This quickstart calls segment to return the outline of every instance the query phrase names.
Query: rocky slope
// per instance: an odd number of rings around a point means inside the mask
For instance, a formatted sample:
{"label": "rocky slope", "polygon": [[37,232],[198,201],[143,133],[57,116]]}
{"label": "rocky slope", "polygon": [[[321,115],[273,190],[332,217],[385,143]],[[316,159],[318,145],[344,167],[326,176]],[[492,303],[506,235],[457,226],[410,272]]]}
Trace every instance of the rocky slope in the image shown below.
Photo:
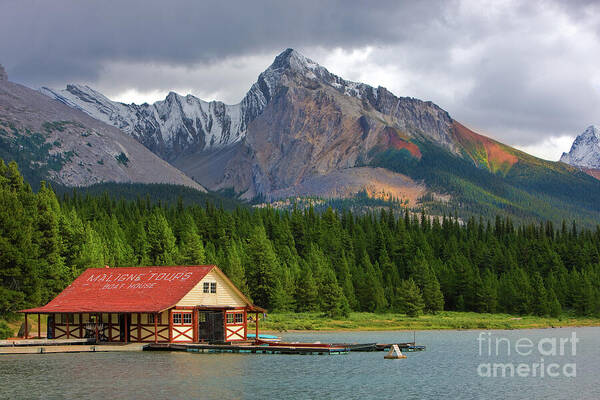
{"label": "rocky slope", "polygon": [[[453,122],[448,113],[432,103],[406,97],[398,98],[384,88],[347,81],[331,73],[321,66],[291,49],[287,49],[262,73],[239,104],[227,105],[220,102],[206,102],[189,95],[185,97],[171,92],[164,101],[139,105],[114,102],[87,86],[69,84],[65,90],[40,89],[42,93],[122,130],[211,189],[233,188],[247,198],[295,192],[305,180],[348,168],[365,167],[374,148],[392,146],[418,155],[418,148],[411,139],[432,140],[457,155],[461,148],[456,144]],[[323,183],[309,193],[339,193],[348,190]],[[407,179],[390,178],[382,187]],[[396,187],[391,190],[396,194],[400,188]]]}
{"label": "rocky slope", "polygon": [[128,135],[117,129],[93,118],[88,115],[23,86],[7,81],[5,73],[0,73],[0,157],[7,161],[14,160],[18,161],[20,168],[35,174],[36,178],[49,179],[66,186],[85,186],[102,182],[168,183],[187,186],[204,191],[203,187],[154,154]]}
{"label": "rocky slope", "polygon": [[573,166],[579,167],[587,173],[597,178],[600,178],[600,129],[593,125],[591,125],[575,139],[569,152],[562,155],[560,161]]}

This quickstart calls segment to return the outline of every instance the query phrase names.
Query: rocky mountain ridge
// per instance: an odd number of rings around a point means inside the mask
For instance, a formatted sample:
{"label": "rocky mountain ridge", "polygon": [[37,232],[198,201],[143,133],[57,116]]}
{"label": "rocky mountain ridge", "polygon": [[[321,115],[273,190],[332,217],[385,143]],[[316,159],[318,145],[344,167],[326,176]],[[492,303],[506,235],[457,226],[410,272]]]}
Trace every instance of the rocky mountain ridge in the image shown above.
{"label": "rocky mountain ridge", "polygon": [[[422,134],[456,152],[451,135],[452,120],[446,112],[432,103],[408,97],[398,98],[382,87],[375,88],[365,84],[345,80],[292,49],[287,49],[275,58],[274,62],[260,75],[239,104],[227,105],[219,101],[206,102],[192,95],[182,96],[171,91],[164,100],[149,104],[127,104],[111,101],[100,93],[85,85],[69,84],[64,90],[56,90],[45,87],[39,89],[43,94],[83,111],[95,118],[115,126],[132,136],[166,160],[172,160],[184,153],[219,150],[242,141],[246,135],[249,123],[259,116],[280,89],[299,79],[309,87],[323,84],[335,89],[341,94],[358,99],[368,107],[396,119],[398,128],[416,135]],[[368,127],[366,119],[363,124]]]}
{"label": "rocky mountain ridge", "polygon": [[568,153],[563,153],[560,159],[560,161],[574,166],[586,168],[600,169],[600,128],[591,124],[575,139]]}
{"label": "rocky mountain ridge", "polygon": [[[375,149],[390,147],[405,149],[418,158],[419,149],[412,139],[432,141],[458,155],[462,149],[456,138],[454,122],[447,112],[432,103],[408,97],[397,97],[386,89],[345,80],[292,49],[287,49],[275,58],[274,62],[260,75],[239,104],[229,105],[219,102],[206,102],[190,95],[182,96],[171,92],[164,101],[139,105],[114,102],[87,86],[71,85],[60,91],[42,88],[42,93],[118,128],[211,189],[233,189],[248,199],[258,196],[269,198],[280,193],[297,193],[300,186],[310,194],[346,192],[337,187],[322,186],[325,181],[314,178],[351,168],[366,167]],[[311,190],[307,182],[321,183]],[[391,190],[398,194],[398,187]],[[411,189],[417,183],[410,182]],[[405,178],[390,181],[400,182]]]}
{"label": "rocky mountain ridge", "polygon": [[92,118],[87,114],[63,104],[24,86],[0,79],[0,157],[7,162],[11,160],[17,161],[21,170],[35,174],[35,179],[48,179],[66,186],[87,186],[98,183],[107,182],[167,183],[186,186],[205,192],[203,187],[157,156],[135,140],[114,127]]}

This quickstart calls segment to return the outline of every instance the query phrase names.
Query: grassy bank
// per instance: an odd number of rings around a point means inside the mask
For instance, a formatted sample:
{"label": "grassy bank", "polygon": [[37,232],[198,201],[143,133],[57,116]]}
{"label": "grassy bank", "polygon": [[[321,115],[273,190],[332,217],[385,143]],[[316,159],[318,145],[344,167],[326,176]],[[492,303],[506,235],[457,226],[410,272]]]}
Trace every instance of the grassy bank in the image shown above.
{"label": "grassy bank", "polygon": [[516,316],[505,314],[483,314],[467,312],[441,312],[435,315],[425,315],[417,317],[409,317],[403,314],[385,313],[381,314],[369,313],[351,313],[347,319],[334,319],[326,317],[319,313],[269,313],[266,322],[261,319],[259,328],[263,331],[310,330],[326,331],[339,330],[430,330],[453,329],[527,329],[578,326],[600,326],[600,318],[593,318],[565,316],[557,318],[550,318],[531,316]]}

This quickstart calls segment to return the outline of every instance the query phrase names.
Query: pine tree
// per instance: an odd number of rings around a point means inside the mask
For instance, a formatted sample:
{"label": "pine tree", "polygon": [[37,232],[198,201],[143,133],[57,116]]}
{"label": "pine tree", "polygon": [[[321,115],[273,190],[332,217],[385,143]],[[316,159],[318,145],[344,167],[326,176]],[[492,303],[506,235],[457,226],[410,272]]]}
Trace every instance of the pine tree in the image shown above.
{"label": "pine tree", "polygon": [[61,256],[62,244],[59,227],[60,210],[60,206],[53,191],[43,183],[41,187],[36,200],[37,211],[34,237],[38,250],[37,257],[39,268],[39,275],[45,283],[42,289],[42,301],[46,302],[51,299],[70,282],[69,271],[65,266],[63,257]]}
{"label": "pine tree", "polygon": [[535,299],[532,303],[531,310],[534,315],[544,316],[549,314],[550,306],[548,303],[548,295],[542,278],[539,272],[534,272],[532,279],[531,284],[533,292],[532,293],[532,297]]}
{"label": "pine tree", "polygon": [[422,314],[425,305],[424,304],[421,292],[415,282],[410,278],[407,280],[403,281],[400,290],[400,306],[404,313],[409,316],[414,317]]}
{"label": "pine tree", "polygon": [[312,273],[311,269],[305,266],[302,271],[296,283],[296,290],[295,297],[296,309],[298,312],[311,311],[316,311],[319,306],[319,296],[318,287]]}
{"label": "pine tree", "polygon": [[252,298],[256,304],[262,307],[269,308],[273,306],[273,297],[275,293],[275,289],[278,284],[277,273],[279,268],[279,264],[271,243],[267,238],[265,230],[263,226],[259,224],[253,231],[245,247],[245,252],[244,266],[246,273],[246,279],[250,288],[250,293]]}
{"label": "pine tree", "polygon": [[442,291],[441,293],[440,285],[434,272],[428,264],[426,267],[423,286],[422,295],[424,303],[424,311],[430,313],[434,314],[444,309],[444,299]]}
{"label": "pine tree", "polygon": [[246,273],[242,261],[240,245],[234,242],[226,248],[223,261],[220,264],[224,272],[232,282],[239,289],[245,294],[249,296],[249,291],[246,279]]}
{"label": "pine tree", "polygon": [[172,265],[176,256],[176,252],[175,237],[165,217],[157,207],[149,217],[147,223],[148,255],[151,262],[156,265]]}
{"label": "pine tree", "polygon": [[336,280],[334,271],[330,269],[325,271],[320,287],[321,309],[325,314],[326,316],[334,318],[341,317],[347,317],[350,311],[349,306]]}
{"label": "pine tree", "polygon": [[204,246],[194,224],[190,223],[184,227],[181,233],[181,242],[179,248],[179,263],[186,265],[201,265],[205,263],[205,257]]}
{"label": "pine tree", "polygon": [[562,308],[560,303],[553,289],[549,289],[547,293],[547,295],[548,311],[550,316],[556,318],[560,316],[562,312]]}

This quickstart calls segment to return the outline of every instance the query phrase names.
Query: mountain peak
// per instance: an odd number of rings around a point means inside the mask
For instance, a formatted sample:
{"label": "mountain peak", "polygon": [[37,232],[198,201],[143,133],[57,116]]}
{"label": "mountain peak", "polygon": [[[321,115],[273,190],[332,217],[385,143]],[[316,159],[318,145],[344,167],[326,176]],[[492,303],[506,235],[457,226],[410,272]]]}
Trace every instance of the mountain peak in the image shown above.
{"label": "mountain peak", "polygon": [[600,138],[600,131],[598,127],[594,125],[591,125],[586,128],[586,130],[579,136],[589,137],[593,137]]}
{"label": "mountain peak", "polygon": [[595,169],[600,168],[600,129],[594,125],[590,125],[579,135],[577,137],[573,143],[569,152],[562,155],[560,161],[574,166]]}
{"label": "mountain peak", "polygon": [[289,69],[298,72],[303,72],[309,70],[313,70],[320,67],[317,63],[301,54],[292,48],[288,48],[277,56],[269,68],[271,70]]}

